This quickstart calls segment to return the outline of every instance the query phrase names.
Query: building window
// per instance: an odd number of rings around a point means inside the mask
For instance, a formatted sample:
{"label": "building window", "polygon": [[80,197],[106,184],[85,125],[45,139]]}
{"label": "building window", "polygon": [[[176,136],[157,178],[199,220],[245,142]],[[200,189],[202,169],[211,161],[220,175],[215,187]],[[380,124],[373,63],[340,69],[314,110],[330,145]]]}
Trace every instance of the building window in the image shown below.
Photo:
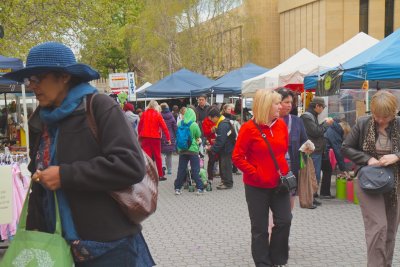
{"label": "building window", "polygon": [[368,34],[368,20],[369,4],[369,0],[360,0],[360,9],[359,24],[359,28],[360,32],[364,32],[364,33]]}
{"label": "building window", "polygon": [[394,26],[394,0],[385,0],[385,37],[389,35],[393,32]]}

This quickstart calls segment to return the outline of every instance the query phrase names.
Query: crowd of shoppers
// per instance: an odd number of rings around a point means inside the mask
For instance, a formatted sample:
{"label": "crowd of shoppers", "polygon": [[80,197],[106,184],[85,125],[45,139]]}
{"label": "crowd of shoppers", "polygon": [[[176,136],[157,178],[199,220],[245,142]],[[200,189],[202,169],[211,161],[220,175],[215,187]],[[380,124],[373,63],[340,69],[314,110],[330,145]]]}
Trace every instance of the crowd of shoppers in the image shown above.
{"label": "crowd of shoppers", "polygon": [[[198,97],[198,105],[179,108],[175,105],[170,109],[167,103],[158,104],[154,99],[150,101],[145,111],[135,110],[132,103],[125,103],[122,108],[111,98],[98,92],[89,82],[100,77],[98,73],[88,65],[77,63],[71,49],[60,43],[48,42],[34,47],[29,51],[26,68],[5,74],[6,78],[20,82],[35,93],[39,106],[29,120],[30,158],[29,168],[33,179],[28,208],[27,229],[53,233],[55,228],[56,198],[63,228],[63,236],[70,245],[76,266],[151,266],[155,264],[141,232],[141,226],[131,222],[109,195],[109,191],[119,190],[140,182],[145,174],[145,165],[141,149],[155,161],[160,181],[173,173],[172,156],[178,152],[179,160],[174,187],[175,194],[180,195],[189,175],[197,187],[197,195],[205,195],[205,184],[200,177],[200,159],[204,146],[208,156],[207,173],[209,181],[214,179],[217,162],[221,179],[217,189],[231,189],[234,183],[232,174],[235,170],[233,164],[242,171],[251,230],[251,252],[256,266],[285,266],[289,257],[289,238],[296,192],[287,190],[280,182],[280,176],[291,171],[298,179],[300,167],[299,148],[310,139],[316,149],[308,148],[304,151],[312,156],[317,180],[321,187],[319,198],[324,199],[334,198],[330,193],[332,169],[328,154],[332,150],[338,163],[338,169],[349,177],[345,156],[360,167],[367,165],[388,167],[394,169],[394,187],[389,193],[373,194],[363,191],[356,180],[355,184],[363,218],[369,266],[392,266],[396,236],[400,220],[400,186],[399,179],[400,153],[400,136],[397,98],[388,91],[380,90],[371,99],[371,116],[359,117],[352,130],[346,121],[327,118],[320,122],[318,118],[327,105],[322,97],[314,97],[301,117],[292,114],[295,95],[288,89],[258,90],[254,96],[253,113],[237,128],[240,102],[222,105],[220,109],[207,103],[207,96]],[[98,129],[99,139],[92,133],[86,122],[88,100]],[[177,147],[181,137],[189,139],[187,148]],[[165,155],[165,172],[162,163],[161,154]],[[322,203],[314,199],[313,209]]]}

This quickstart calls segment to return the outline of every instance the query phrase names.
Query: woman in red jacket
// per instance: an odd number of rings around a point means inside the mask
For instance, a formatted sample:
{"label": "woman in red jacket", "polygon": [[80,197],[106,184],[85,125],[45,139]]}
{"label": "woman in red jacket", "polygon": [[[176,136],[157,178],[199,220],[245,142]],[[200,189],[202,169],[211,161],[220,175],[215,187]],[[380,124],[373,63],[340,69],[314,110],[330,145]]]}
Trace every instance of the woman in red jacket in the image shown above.
{"label": "woman in red jacket", "polygon": [[[288,130],[284,121],[279,116],[281,97],[276,91],[258,90],[255,95],[253,106],[253,119],[243,124],[240,130],[232,156],[233,163],[243,172],[243,181],[245,185],[245,194],[251,222],[251,229],[252,239],[251,246],[253,259],[256,266],[265,266],[286,265],[288,258],[288,243],[292,216],[290,204],[290,196],[288,191],[280,190],[279,181],[280,176],[275,166],[267,145],[257,127],[258,126],[269,142],[277,161],[282,174],[286,174],[289,170],[285,155],[288,149]],[[270,242],[268,230],[269,208],[273,213],[273,220],[275,224],[272,230]]]}
{"label": "woman in red jacket", "polygon": [[162,130],[166,138],[168,144],[171,144],[170,134],[164,120],[162,116],[158,110],[159,106],[156,100],[151,100],[148,105],[146,110],[141,116],[138,128],[138,133],[142,148],[146,153],[150,157],[156,162],[157,167],[159,176],[161,181],[166,180],[162,169],[161,148],[161,130]]}

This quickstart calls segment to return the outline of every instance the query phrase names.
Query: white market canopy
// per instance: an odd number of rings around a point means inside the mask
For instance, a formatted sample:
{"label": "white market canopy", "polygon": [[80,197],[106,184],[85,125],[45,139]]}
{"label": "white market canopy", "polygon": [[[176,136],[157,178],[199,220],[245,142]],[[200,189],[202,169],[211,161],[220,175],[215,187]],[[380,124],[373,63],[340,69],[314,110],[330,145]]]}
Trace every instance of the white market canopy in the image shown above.
{"label": "white market canopy", "polygon": [[147,82],[140,87],[136,89],[135,93],[139,93],[152,85],[152,83],[148,82]]}
{"label": "white market canopy", "polygon": [[288,84],[302,84],[305,76],[324,70],[339,66],[340,65],[374,45],[380,41],[362,32],[360,32],[344,43],[317,59],[313,61],[304,64],[298,67],[294,67],[289,70],[280,73],[279,78],[279,86],[284,86]]}
{"label": "white market canopy", "polygon": [[318,56],[314,54],[305,48],[303,48],[291,57],[279,65],[269,71],[265,73],[250,79],[243,81],[242,86],[242,95],[248,97],[252,97],[257,89],[274,89],[280,86],[279,81],[279,75],[283,72],[287,71],[300,66],[308,62],[314,61],[318,59]]}

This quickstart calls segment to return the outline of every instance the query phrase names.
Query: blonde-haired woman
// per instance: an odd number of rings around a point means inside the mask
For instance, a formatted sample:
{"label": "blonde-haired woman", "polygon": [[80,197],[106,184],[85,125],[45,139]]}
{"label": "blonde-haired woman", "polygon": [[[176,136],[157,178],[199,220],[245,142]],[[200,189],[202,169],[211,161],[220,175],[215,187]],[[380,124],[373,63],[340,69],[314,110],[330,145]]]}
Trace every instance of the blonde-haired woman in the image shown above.
{"label": "blonde-haired woman", "polygon": [[[245,185],[245,193],[251,224],[252,241],[251,246],[253,259],[256,266],[265,266],[286,265],[288,258],[288,245],[292,214],[291,216],[290,196],[289,192],[281,189],[279,185],[279,175],[268,147],[262,136],[263,135],[268,139],[282,174],[286,174],[289,170],[285,155],[288,149],[288,128],[283,120],[279,118],[279,112],[281,108],[281,95],[274,91],[258,90],[255,95],[253,106],[253,119],[243,124],[240,130],[232,156],[233,162],[243,173],[243,181]],[[273,213],[274,228],[272,228],[271,238],[269,242],[268,226],[269,222],[269,208]]]}
{"label": "blonde-haired woman", "polygon": [[171,144],[171,140],[169,132],[165,122],[162,116],[159,111],[160,107],[156,100],[151,100],[148,105],[145,112],[141,116],[138,128],[138,133],[142,148],[146,153],[150,157],[156,162],[157,167],[159,176],[161,181],[167,180],[165,179],[162,167],[161,150],[161,130],[162,130],[167,140],[167,144]]}
{"label": "blonde-haired woman", "polygon": [[342,147],[342,153],[356,164],[361,166],[365,165],[386,166],[390,166],[394,168],[394,174],[395,186],[392,191],[384,194],[372,194],[364,192],[356,182],[356,190],[359,201],[364,222],[368,261],[367,265],[370,267],[381,266],[392,266],[396,235],[400,221],[400,193],[399,182],[400,134],[399,130],[400,124],[400,118],[396,117],[398,104],[396,96],[387,91],[381,90],[372,97],[370,106],[372,115],[359,118],[352,130],[345,140]]}

